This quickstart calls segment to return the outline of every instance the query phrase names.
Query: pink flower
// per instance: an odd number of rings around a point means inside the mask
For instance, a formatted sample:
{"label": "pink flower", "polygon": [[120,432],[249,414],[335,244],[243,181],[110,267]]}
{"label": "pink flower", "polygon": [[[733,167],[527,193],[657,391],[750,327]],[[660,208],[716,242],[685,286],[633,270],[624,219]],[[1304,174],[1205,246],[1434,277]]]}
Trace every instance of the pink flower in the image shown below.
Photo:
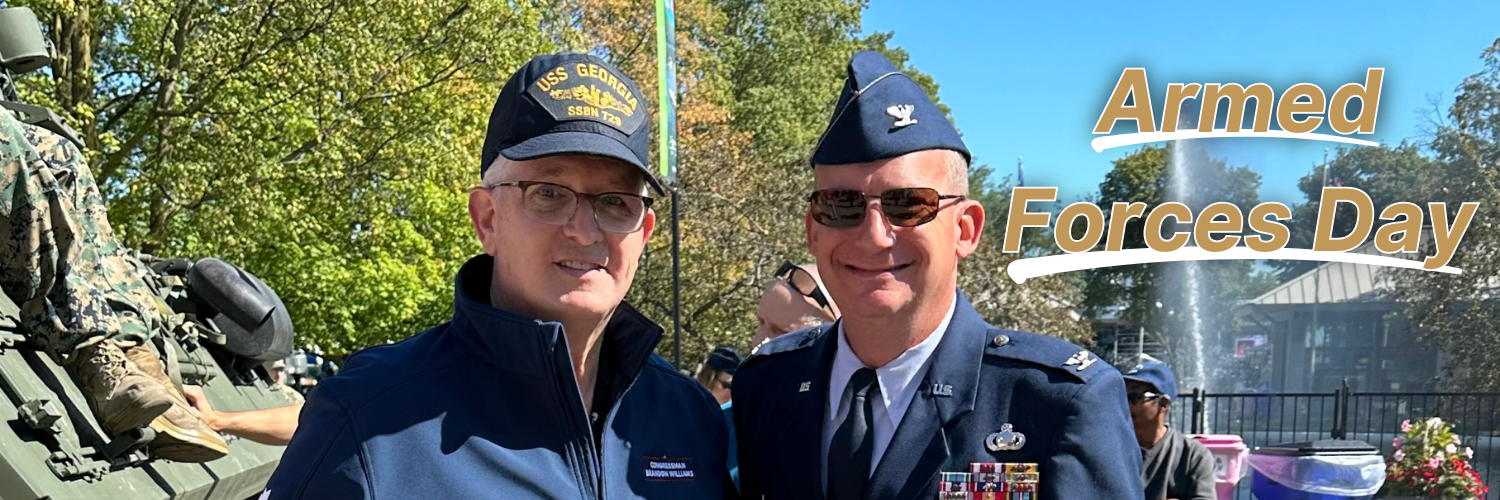
{"label": "pink flower", "polygon": [[1428,468],[1437,469],[1441,463],[1441,460],[1437,458],[1431,458],[1427,463]]}
{"label": "pink flower", "polygon": [[1452,444],[1448,444],[1445,448],[1445,450],[1449,455],[1454,454],[1458,451],[1457,450],[1456,446]]}
{"label": "pink flower", "polygon": [[1394,452],[1393,457],[1395,461],[1402,461],[1405,457],[1405,453],[1399,449]]}
{"label": "pink flower", "polygon": [[1400,428],[1401,432],[1409,432],[1411,428],[1411,422],[1409,419],[1403,421]]}
{"label": "pink flower", "polygon": [[1397,449],[1400,449],[1402,445],[1402,442],[1400,438],[1397,438],[1393,439],[1393,447]]}

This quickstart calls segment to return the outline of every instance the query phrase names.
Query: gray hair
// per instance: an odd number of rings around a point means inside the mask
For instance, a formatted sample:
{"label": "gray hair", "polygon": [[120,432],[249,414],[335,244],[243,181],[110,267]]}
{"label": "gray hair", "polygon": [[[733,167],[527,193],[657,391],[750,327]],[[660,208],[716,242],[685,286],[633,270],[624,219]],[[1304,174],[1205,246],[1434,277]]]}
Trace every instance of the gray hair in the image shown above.
{"label": "gray hair", "polygon": [[944,150],[945,155],[945,165],[946,165],[950,189],[955,190],[952,194],[967,195],[969,191],[969,182],[968,173],[969,163],[961,153],[951,150]]}

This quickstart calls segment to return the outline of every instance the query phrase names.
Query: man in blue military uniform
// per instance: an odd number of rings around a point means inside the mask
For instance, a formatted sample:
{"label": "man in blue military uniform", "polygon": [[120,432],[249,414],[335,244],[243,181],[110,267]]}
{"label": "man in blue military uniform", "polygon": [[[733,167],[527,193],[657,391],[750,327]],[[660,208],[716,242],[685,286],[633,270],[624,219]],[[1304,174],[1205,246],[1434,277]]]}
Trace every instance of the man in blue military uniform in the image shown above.
{"label": "man in blue military uniform", "polygon": [[448,498],[701,499],[733,494],[727,468],[728,429],[719,406],[708,392],[653,353],[663,330],[623,302],[656,221],[646,189],[663,190],[646,168],[649,138],[646,104],[633,82],[604,60],[583,53],[537,56],[513,75],[500,93],[489,121],[481,161],[482,185],[469,193],[469,215],[486,254],[468,260],[457,276],[453,320],[397,344],[370,348],[351,356],[341,374],[322,381],[308,397],[295,434],[263,498]]}
{"label": "man in blue military uniform", "polygon": [[878,53],[861,52],[849,63],[847,84],[812,158],[816,182],[806,215],[807,241],[827,288],[844,313],[840,321],[782,336],[762,346],[738,371],[733,392],[742,491],[750,498],[906,499],[987,498],[974,492],[997,492],[990,497],[1053,500],[1141,500],[1140,462],[1120,373],[1085,350],[1054,337],[996,328],[984,322],[957,287],[957,262],[977,250],[986,216],[980,203],[966,198],[969,153],[955,130],[923,90]]}

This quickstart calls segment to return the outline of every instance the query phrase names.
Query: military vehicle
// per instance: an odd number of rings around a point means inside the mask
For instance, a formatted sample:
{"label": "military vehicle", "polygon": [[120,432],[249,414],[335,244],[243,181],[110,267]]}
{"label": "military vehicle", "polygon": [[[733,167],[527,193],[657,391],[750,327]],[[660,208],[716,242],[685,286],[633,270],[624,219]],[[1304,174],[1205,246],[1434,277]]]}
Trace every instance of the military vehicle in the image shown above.
{"label": "military vehicle", "polygon": [[[17,304],[0,292],[0,420],[6,424],[0,431],[0,500],[43,499],[244,499],[258,497],[278,463],[283,449],[228,436],[229,455],[206,463],[180,463],[154,458],[146,446],[155,435],[148,426],[114,437],[103,431],[73,375],[30,340],[20,320]],[[139,259],[153,270],[143,278],[161,302],[154,304],[169,321],[153,335],[156,351],[163,354],[168,374],[175,384],[202,385],[212,406],[218,411],[236,411],[284,406],[292,402],[272,388],[264,363],[287,356],[292,350],[292,328],[284,303],[252,274],[216,259],[166,260],[141,255]],[[16,102],[11,75],[37,69],[50,59],[34,13],[24,8],[0,9],[0,75],[0,112],[15,113],[25,122],[46,128],[77,142],[75,134],[47,109]]]}

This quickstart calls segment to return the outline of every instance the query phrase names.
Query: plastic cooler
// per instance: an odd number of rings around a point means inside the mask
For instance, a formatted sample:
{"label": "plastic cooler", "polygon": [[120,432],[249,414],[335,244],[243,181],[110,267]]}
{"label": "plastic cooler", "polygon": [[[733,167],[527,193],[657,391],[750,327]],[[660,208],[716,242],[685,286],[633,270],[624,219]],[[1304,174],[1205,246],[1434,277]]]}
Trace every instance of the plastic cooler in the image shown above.
{"label": "plastic cooler", "polygon": [[1244,474],[1247,463],[1248,449],[1239,435],[1227,434],[1204,434],[1188,436],[1205,445],[1214,456],[1216,491],[1218,499],[1223,500],[1233,499],[1236,486]]}
{"label": "plastic cooler", "polygon": [[1320,441],[1288,443],[1258,448],[1251,453],[1249,462],[1253,471],[1252,492],[1257,500],[1319,500],[1370,499],[1382,487],[1385,477],[1385,465],[1378,449],[1364,442],[1347,440],[1326,440]]}

